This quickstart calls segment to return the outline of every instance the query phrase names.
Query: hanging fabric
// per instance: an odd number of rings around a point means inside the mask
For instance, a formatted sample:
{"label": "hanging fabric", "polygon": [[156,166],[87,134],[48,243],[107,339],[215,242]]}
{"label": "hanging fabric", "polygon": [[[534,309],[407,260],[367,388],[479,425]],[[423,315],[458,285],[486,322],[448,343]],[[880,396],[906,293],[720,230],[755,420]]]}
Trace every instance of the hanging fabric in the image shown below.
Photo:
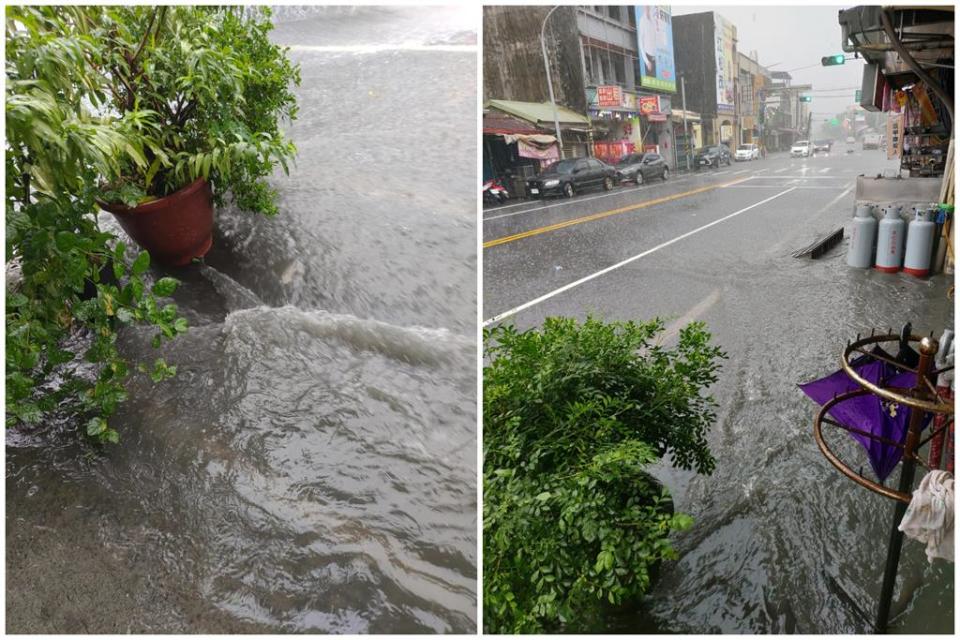
{"label": "hanging fabric", "polygon": [[941,558],[952,562],[954,558],[954,480],[953,475],[945,471],[933,470],[925,476],[913,494],[911,501],[901,522],[898,527],[906,536],[926,544],[926,554],[930,563],[935,558]]}

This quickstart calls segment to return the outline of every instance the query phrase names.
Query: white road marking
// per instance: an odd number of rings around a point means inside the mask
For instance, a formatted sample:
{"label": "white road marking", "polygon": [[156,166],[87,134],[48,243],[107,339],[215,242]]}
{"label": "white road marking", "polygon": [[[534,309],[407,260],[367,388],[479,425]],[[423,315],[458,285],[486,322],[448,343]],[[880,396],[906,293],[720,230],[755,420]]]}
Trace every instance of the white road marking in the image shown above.
{"label": "white road marking", "polygon": [[818,215],[825,212],[851,192],[853,185],[848,183],[845,190],[819,210],[816,215]]}
{"label": "white road marking", "polygon": [[483,326],[488,326],[547,300],[560,294],[647,256],[695,234],[735,217],[795,190],[794,186],[774,195],[683,234],[615,264],[563,286],[539,297],[499,314],[483,322]]}
{"label": "white road marking", "polygon": [[795,179],[812,180],[816,179],[823,180],[846,180],[847,178],[836,176],[810,175],[771,175],[769,176],[752,176],[746,179],[752,180],[757,179]]}
{"label": "white road marking", "polygon": [[818,172],[822,173],[826,173],[830,171],[830,169],[829,167],[825,167]]}
{"label": "white road marking", "polygon": [[788,170],[791,167],[784,167],[780,169],[774,171],[774,173],[780,173]]}
{"label": "white road marking", "polygon": [[701,316],[720,299],[720,289],[714,289],[709,295],[664,329],[658,339],[659,344],[663,344],[677,335],[678,335],[680,330]]}
{"label": "white road marking", "polygon": [[755,171],[755,174],[758,174],[769,171],[771,169],[767,168],[763,168],[765,169],[762,169]]}
{"label": "white road marking", "polygon": [[745,169],[743,170],[737,171],[732,175],[737,175],[749,172],[749,169]]}
{"label": "white road marking", "polygon": [[[793,180],[788,183],[789,185],[797,184],[796,189],[801,190],[834,190],[846,188],[846,185],[821,186],[817,185],[801,185],[799,180]],[[737,189],[777,189],[787,185],[774,184],[760,185],[736,184],[738,185],[731,185],[722,188]]]}

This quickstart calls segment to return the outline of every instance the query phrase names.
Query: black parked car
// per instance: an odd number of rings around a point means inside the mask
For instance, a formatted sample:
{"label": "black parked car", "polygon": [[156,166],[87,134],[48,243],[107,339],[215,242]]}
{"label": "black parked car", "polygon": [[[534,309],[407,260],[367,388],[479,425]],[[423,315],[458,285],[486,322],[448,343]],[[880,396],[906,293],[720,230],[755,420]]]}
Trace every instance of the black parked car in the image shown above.
{"label": "black parked car", "polygon": [[668,176],[668,168],[665,161],[658,153],[634,153],[623,157],[617,165],[617,176],[619,181],[633,181],[640,186],[644,181],[656,178],[666,180]]}
{"label": "black parked car", "polygon": [[725,145],[721,144],[713,146],[706,147],[696,150],[694,158],[695,167],[698,168],[705,166],[712,166],[718,169],[722,164],[731,165],[732,161],[732,157],[729,148]]}
{"label": "black parked car", "polygon": [[527,193],[533,197],[542,197],[550,195],[562,195],[566,197],[572,197],[575,193],[591,187],[602,187],[605,191],[613,188],[616,178],[616,169],[594,158],[572,158],[556,162],[546,168],[544,172],[538,176],[527,180]]}

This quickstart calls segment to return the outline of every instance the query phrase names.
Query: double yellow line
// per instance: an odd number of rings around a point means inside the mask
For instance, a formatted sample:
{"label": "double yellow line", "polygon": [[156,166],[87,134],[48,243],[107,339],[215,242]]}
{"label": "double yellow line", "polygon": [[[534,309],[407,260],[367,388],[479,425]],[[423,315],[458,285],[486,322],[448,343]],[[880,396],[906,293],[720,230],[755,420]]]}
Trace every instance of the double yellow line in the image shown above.
{"label": "double yellow line", "polygon": [[576,225],[664,203],[716,189],[734,185],[750,179],[747,177],[720,184],[709,185],[680,193],[645,201],[635,204],[581,217],[558,223],[537,228],[488,241],[483,244],[484,249]]}

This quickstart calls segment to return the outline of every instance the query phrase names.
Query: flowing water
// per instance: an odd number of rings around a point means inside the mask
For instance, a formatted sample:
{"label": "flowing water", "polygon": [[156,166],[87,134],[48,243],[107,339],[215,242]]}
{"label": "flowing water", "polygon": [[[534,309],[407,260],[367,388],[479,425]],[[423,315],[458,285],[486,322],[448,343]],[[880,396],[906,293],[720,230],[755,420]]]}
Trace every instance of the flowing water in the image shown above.
{"label": "flowing water", "polygon": [[[665,564],[640,610],[613,615],[610,630],[683,633],[872,633],[895,503],[850,482],[828,463],[815,444],[812,427],[817,408],[795,385],[836,371],[845,341],[874,329],[898,331],[909,320],[917,331],[939,331],[953,326],[952,301],[946,295],[952,279],[941,275],[924,282],[903,274],[892,276],[846,268],[844,250],[835,250],[820,260],[794,260],[787,249],[775,257],[763,252],[730,272],[722,303],[704,317],[716,340],[729,354],[713,392],[720,405],[710,441],[718,466],[711,477],[700,477],[662,465],[655,473],[673,493],[677,510],[694,516],[694,528],[675,537],[680,560]],[[928,564],[922,544],[905,539],[889,628],[895,633],[953,633],[954,608],[953,564],[940,560]],[[825,429],[831,446],[847,461],[860,461],[865,475],[872,476],[866,457],[849,436]],[[895,471],[885,484],[896,487],[900,471]]]}
{"label": "flowing water", "polygon": [[476,38],[470,16],[451,8],[433,12],[409,7],[323,10],[289,7],[279,10],[275,37],[302,66],[301,115],[289,130],[301,153],[290,177],[276,177],[281,215],[271,220],[228,209],[218,211],[215,244],[204,265],[170,271],[154,268],[150,276],[174,275],[184,281],[174,298],[192,325],[190,332],[156,352],[148,345],[152,332],[138,328],[121,333],[122,351],[136,361],[163,356],[180,370],[175,378],[158,384],[134,375],[129,398],[114,419],[123,440],[116,446],[94,449],[77,437],[75,419],[53,419],[41,430],[7,432],[7,625],[10,632],[472,632],[476,626],[476,133]]}

